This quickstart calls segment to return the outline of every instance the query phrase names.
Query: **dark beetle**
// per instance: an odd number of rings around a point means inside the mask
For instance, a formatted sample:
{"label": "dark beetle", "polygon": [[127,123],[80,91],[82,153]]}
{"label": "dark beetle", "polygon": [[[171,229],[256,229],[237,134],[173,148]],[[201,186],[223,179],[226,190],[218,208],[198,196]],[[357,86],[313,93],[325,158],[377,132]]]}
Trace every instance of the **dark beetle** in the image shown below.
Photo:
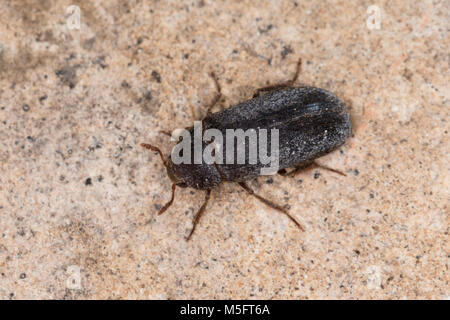
{"label": "dark beetle", "polygon": [[[343,144],[351,134],[351,122],[350,117],[343,102],[332,93],[323,89],[312,87],[292,87],[300,72],[301,60],[299,60],[295,75],[292,80],[278,85],[266,87],[257,90],[253,99],[247,101],[212,115],[209,111],[220,98],[220,87],[214,75],[215,82],[218,90],[218,94],[208,109],[208,115],[201,122],[203,129],[217,129],[225,135],[225,129],[278,129],[279,135],[279,174],[284,175],[292,175],[313,164],[315,159],[332,151]],[[255,164],[249,164],[247,151],[244,164],[229,164],[223,163],[203,164],[194,164],[192,160],[189,164],[174,164],[171,157],[166,161],[158,148],[148,144],[141,145],[159,153],[167,170],[168,175],[173,182],[171,200],[160,210],[159,214],[163,213],[172,203],[176,186],[206,190],[206,199],[194,218],[193,227],[186,240],[191,237],[199,220],[205,209],[210,197],[211,190],[225,181],[236,182],[249,193],[267,205],[286,214],[299,228],[303,229],[301,225],[288,213],[286,209],[256,194],[245,182],[260,175],[260,169],[265,166],[258,160]],[[187,129],[192,137],[194,129],[192,127]],[[295,168],[287,174],[285,168]],[[208,142],[202,141],[202,150]],[[343,174],[339,171],[323,167],[332,171]],[[193,151],[194,139],[191,139]],[[224,145],[223,150],[225,155],[226,146]],[[269,93],[259,95],[265,91]]]}

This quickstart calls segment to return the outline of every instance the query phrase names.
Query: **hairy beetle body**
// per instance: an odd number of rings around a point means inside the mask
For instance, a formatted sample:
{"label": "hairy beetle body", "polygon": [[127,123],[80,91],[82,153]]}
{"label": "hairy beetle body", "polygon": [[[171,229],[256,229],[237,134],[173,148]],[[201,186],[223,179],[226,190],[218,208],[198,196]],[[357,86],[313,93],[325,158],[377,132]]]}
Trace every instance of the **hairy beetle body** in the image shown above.
{"label": "hairy beetle body", "polygon": [[[345,107],[344,103],[329,91],[314,87],[293,87],[301,68],[301,60],[299,58],[296,71],[292,79],[284,83],[258,89],[254,98],[216,113],[209,114],[209,111],[221,97],[220,86],[214,72],[212,75],[218,92],[213,102],[208,109],[208,115],[200,122],[184,131],[186,142],[181,150],[182,156],[174,154],[175,147],[167,162],[160,149],[149,144],[141,144],[146,148],[159,153],[173,184],[171,200],[162,207],[158,214],[165,212],[173,202],[176,187],[190,187],[206,191],[205,201],[195,215],[192,228],[187,238],[190,239],[209,201],[212,189],[226,181],[238,183],[245,191],[270,207],[283,213],[291,219],[299,229],[304,230],[300,223],[283,207],[255,193],[245,182],[262,174],[276,173],[291,175],[314,163],[315,159],[332,151],[343,144],[351,134],[352,127],[350,116]],[[223,135],[227,138],[230,130],[240,131],[240,137],[233,135],[230,140],[223,140]],[[208,161],[195,161],[205,156],[206,151],[211,152]],[[314,164],[340,174],[345,175],[340,171]],[[268,159],[275,160],[276,164],[267,162]],[[287,174],[285,169],[295,167]],[[255,154],[254,150],[261,151],[262,145],[264,150]],[[188,161],[179,161],[180,157]],[[271,137],[266,136],[270,130]],[[277,171],[270,171],[275,167]]]}
{"label": "hairy beetle body", "polygon": [[[254,129],[279,130],[279,169],[294,167],[306,164],[319,157],[332,151],[344,143],[351,133],[351,124],[350,117],[342,101],[329,91],[313,87],[301,87],[297,88],[287,88],[267,93],[224,110],[207,116],[202,122],[202,129],[218,129],[225,137],[227,129],[234,129],[238,128],[243,130]],[[176,164],[170,169],[190,187],[198,189],[212,189],[224,181],[242,182],[257,177],[264,166],[259,160],[254,164],[250,164],[247,150],[244,164],[229,163],[215,164],[194,164],[193,160],[187,164]],[[188,129],[191,135],[192,145],[194,142],[193,127]],[[224,142],[222,147],[224,155],[228,147]],[[207,145],[203,140],[202,149]],[[270,138],[267,142],[270,151]],[[233,148],[235,155],[237,148]],[[248,143],[245,147],[249,147]]]}

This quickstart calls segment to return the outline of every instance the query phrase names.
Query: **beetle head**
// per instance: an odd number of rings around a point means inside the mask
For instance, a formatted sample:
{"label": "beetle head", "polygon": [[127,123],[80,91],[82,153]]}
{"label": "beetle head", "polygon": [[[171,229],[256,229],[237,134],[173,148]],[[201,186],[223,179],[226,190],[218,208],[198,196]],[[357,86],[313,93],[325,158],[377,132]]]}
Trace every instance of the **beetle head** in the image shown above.
{"label": "beetle head", "polygon": [[168,176],[173,183],[174,184],[180,187],[185,188],[188,186],[187,184],[183,179],[183,177],[179,175],[176,171],[175,166],[170,157],[167,162],[167,166],[166,167]]}

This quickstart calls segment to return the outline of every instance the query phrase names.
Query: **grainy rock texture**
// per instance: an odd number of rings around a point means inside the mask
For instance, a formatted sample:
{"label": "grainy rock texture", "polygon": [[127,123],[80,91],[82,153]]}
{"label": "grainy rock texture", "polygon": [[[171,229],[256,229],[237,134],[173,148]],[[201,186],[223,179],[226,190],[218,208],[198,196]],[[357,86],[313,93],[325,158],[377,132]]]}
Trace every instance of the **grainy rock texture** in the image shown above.
{"label": "grainy rock texture", "polygon": [[[162,1],[81,1],[5,0],[0,5],[0,299],[44,298],[93,299],[261,298],[290,299],[339,298],[445,298],[449,296],[449,124],[449,1],[440,1]],[[142,141],[160,145],[167,155],[172,145],[158,131],[185,127],[204,115],[205,107],[215,96],[215,87],[207,72],[216,71],[224,94],[217,109],[248,99],[256,88],[292,77],[299,56],[304,62],[299,82],[328,89],[347,102],[354,122],[354,135],[341,149],[318,160],[322,164],[347,172],[347,178],[319,169],[304,171],[295,178],[263,177],[250,184],[258,193],[281,203],[290,203],[290,211],[305,227],[307,232],[301,233],[286,217],[264,206],[235,185],[226,184],[213,191],[213,198],[190,243],[184,240],[191,227],[192,217],[205,197],[203,193],[179,188],[175,203],[164,215],[156,216],[157,209],[169,199],[170,182],[158,156],[138,146]],[[67,7],[77,4],[81,16],[79,29],[75,28],[77,11]]]}

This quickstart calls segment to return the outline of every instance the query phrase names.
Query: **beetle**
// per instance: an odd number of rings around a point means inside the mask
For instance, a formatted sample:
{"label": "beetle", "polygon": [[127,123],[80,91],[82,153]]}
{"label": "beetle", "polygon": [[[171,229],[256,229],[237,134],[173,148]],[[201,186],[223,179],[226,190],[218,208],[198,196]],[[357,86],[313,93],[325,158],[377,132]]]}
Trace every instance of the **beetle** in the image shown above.
{"label": "beetle", "polygon": [[[202,130],[215,129],[223,133],[228,129],[278,129],[278,158],[279,167],[278,174],[285,176],[291,176],[312,165],[330,170],[341,175],[346,175],[339,171],[318,164],[313,160],[334,150],[344,144],[352,132],[352,125],[350,116],[344,103],[332,93],[324,89],[307,86],[295,87],[294,84],[297,79],[301,69],[301,60],[299,58],[294,76],[286,82],[257,89],[252,99],[212,114],[211,109],[219,100],[221,96],[221,89],[215,73],[211,73],[217,89],[217,93],[213,101],[207,109],[207,115],[201,122]],[[143,143],[140,145],[159,154],[172,182],[172,192],[171,199],[158,211],[159,215],[166,211],[174,201],[176,186],[183,188],[188,187],[206,191],[205,201],[195,215],[193,221],[193,226],[186,240],[190,240],[211,196],[211,191],[225,181],[238,183],[244,190],[268,206],[283,213],[293,221],[298,228],[304,230],[301,224],[288,212],[287,208],[282,206],[255,193],[246,182],[260,175],[261,170],[264,166],[259,159],[256,163],[250,164],[247,149],[244,164],[228,163],[205,163],[195,164],[192,160],[188,163],[173,163],[173,154],[166,160],[160,149],[150,144]],[[201,151],[205,151],[208,141],[201,140]],[[188,129],[190,137],[194,137],[194,127]],[[194,141],[191,140],[191,149],[194,150]],[[223,145],[222,148],[225,153],[227,146]],[[294,168],[288,172],[287,168]]]}

